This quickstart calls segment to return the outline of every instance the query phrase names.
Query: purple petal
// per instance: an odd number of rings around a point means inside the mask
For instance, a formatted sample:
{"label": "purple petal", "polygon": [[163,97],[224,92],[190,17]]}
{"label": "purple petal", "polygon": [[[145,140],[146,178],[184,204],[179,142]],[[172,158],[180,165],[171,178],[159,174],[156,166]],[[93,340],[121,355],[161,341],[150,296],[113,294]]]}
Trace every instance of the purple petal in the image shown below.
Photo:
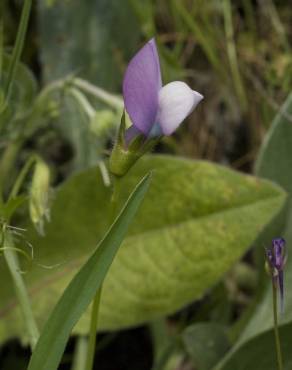
{"label": "purple petal", "polygon": [[128,146],[132,140],[136,138],[137,136],[142,134],[143,133],[139,130],[133,125],[132,125],[126,130],[125,135],[125,139],[127,147]]}
{"label": "purple petal", "polygon": [[171,135],[178,127],[182,122],[193,110],[197,105],[203,98],[203,96],[197,92],[191,89],[186,83],[179,81],[174,81],[164,86],[159,92],[159,108],[157,120],[162,130],[165,135]]}
{"label": "purple petal", "polygon": [[158,92],[162,86],[159,59],[157,50],[155,40],[151,39],[131,60],[128,66],[124,77],[123,86],[123,93],[126,111],[127,111],[134,126],[146,135],[149,133],[155,121],[158,109]]}
{"label": "purple petal", "polygon": [[275,266],[277,269],[281,269],[283,267],[284,263],[284,254],[285,240],[282,238],[278,238],[273,240],[274,258],[274,262]]}

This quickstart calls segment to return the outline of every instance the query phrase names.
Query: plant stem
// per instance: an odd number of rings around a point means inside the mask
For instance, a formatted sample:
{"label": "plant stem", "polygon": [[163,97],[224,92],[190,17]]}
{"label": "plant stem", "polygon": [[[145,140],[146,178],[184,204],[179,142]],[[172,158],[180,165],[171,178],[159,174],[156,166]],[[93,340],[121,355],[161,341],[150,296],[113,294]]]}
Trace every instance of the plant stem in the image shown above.
{"label": "plant stem", "polygon": [[27,161],[24,165],[17,177],[17,178],[13,186],[9,196],[9,199],[11,199],[17,196],[24,181],[27,175],[33,164],[37,161],[37,157],[36,155],[32,155]]}
{"label": "plant stem", "polygon": [[[90,325],[89,338],[86,360],[85,370],[92,370],[93,368],[95,351],[96,343],[97,330],[98,326],[98,319],[100,304],[100,300],[102,289],[102,284],[100,288],[97,292],[94,299],[92,308],[91,313]],[[120,188],[120,179],[115,176],[113,183],[113,192],[111,197],[109,215],[109,227],[117,215],[117,211],[118,200]]]}
{"label": "plant stem", "polygon": [[4,242],[8,248],[4,250],[4,256],[12,278],[14,285],[15,292],[18,299],[26,327],[29,337],[30,344],[31,350],[33,350],[38,339],[39,333],[37,325],[34,318],[31,306],[29,297],[24,281],[20,272],[20,268],[19,263],[16,252],[13,248],[13,243],[12,236],[7,231],[3,231],[5,238]]}
{"label": "plant stem", "polygon": [[74,356],[73,361],[72,370],[84,370],[84,363],[86,362],[86,358],[88,342],[88,338],[85,336],[79,336],[77,339],[77,341]]}
{"label": "plant stem", "polygon": [[25,0],[18,29],[16,40],[12,55],[12,59],[9,68],[8,73],[8,77],[6,82],[4,91],[5,95],[6,102],[9,98],[11,88],[14,78],[18,62],[19,62],[20,58],[23,48],[25,38],[32,4],[32,0]]}
{"label": "plant stem", "polygon": [[214,44],[211,38],[208,37],[203,30],[198,21],[198,19],[194,19],[192,15],[184,5],[182,1],[174,1],[173,4],[175,6],[177,14],[179,14],[186,26],[193,34],[196,38],[201,46],[208,60],[213,67],[217,72],[220,77],[225,81],[228,80],[228,72],[225,68],[218,52],[218,48]]}
{"label": "plant stem", "polygon": [[94,96],[106,104],[117,110],[122,110],[124,106],[123,100],[118,96],[110,93],[94,85],[93,85],[87,81],[79,78],[75,78],[73,81],[73,85],[77,87],[85,92]]}
{"label": "plant stem", "polygon": [[231,4],[230,0],[223,0],[223,9],[225,32],[226,36],[227,48],[227,52],[229,60],[232,75],[236,92],[240,102],[243,111],[245,112],[247,109],[247,100],[243,83],[240,73],[239,68],[235,45],[234,38],[234,34],[232,16],[232,11]]}
{"label": "plant stem", "polygon": [[15,140],[8,144],[8,145],[5,149],[3,154],[1,155],[0,166],[0,187],[1,197],[4,191],[5,193],[7,183],[6,182],[6,181],[9,175],[10,177],[10,172],[13,167],[16,160],[19,149],[21,148],[22,142],[21,140]]}
{"label": "plant stem", "polygon": [[272,280],[273,292],[273,307],[274,327],[275,343],[276,349],[278,366],[278,370],[283,370],[283,364],[281,348],[279,333],[278,326],[278,313],[277,294],[277,288],[274,283]]}
{"label": "plant stem", "polygon": [[[4,45],[4,24],[3,19],[4,7],[3,2],[0,6],[0,82],[1,82],[3,71],[3,63]],[[2,90],[0,93],[0,110],[1,112],[1,107],[3,103],[3,100],[4,96],[2,96]]]}
{"label": "plant stem", "polygon": [[87,353],[87,357],[85,369],[87,370],[91,370],[93,369],[95,350],[97,333],[98,317],[100,303],[100,299],[102,288],[102,286],[97,292],[94,299],[92,308],[90,326],[89,340]]}

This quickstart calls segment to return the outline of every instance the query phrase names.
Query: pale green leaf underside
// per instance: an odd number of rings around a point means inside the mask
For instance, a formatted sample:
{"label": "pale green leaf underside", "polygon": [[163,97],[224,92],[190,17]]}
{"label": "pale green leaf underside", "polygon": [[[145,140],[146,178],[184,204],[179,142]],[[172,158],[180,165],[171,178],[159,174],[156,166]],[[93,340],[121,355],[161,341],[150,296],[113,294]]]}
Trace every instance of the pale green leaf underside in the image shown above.
{"label": "pale green leaf underside", "polygon": [[[121,205],[138,180],[150,169],[154,169],[152,182],[143,204],[107,276],[103,290],[100,319],[100,329],[115,329],[136,325],[174,311],[200,297],[206,290],[214,285],[230,267],[250,246],[264,226],[279,210],[285,199],[285,193],[270,182],[261,180],[232,171],[224,167],[202,161],[198,162],[162,156],[151,156],[141,160],[129,173],[122,186]],[[52,221],[47,228],[47,237],[39,238],[35,235],[30,235],[35,251],[35,262],[51,265],[61,263],[59,267],[48,270],[35,266],[27,276],[38,321],[42,324],[63,290],[84,259],[96,244],[106,227],[107,213],[106,209],[111,191],[104,187],[98,169],[92,169],[74,177],[64,184],[57,194],[52,211]],[[0,309],[0,339],[4,339],[16,335],[23,334],[23,326],[18,314],[11,286],[1,265],[2,280],[8,283],[0,287],[1,300]],[[86,314],[76,328],[76,332],[86,332],[88,327],[88,318]]]}

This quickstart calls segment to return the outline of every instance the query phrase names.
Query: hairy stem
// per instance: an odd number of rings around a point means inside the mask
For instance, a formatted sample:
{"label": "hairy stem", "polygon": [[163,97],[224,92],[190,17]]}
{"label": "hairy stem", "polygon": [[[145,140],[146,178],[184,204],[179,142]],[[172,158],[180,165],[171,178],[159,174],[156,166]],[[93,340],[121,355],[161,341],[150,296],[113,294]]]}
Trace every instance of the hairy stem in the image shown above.
{"label": "hairy stem", "polygon": [[23,278],[21,274],[20,269],[18,258],[15,249],[14,251],[12,236],[6,231],[4,231],[4,244],[7,248],[4,249],[4,256],[9,270],[12,278],[16,295],[19,302],[27,332],[29,337],[30,346],[33,351],[39,336],[39,332],[32,310],[29,297]]}

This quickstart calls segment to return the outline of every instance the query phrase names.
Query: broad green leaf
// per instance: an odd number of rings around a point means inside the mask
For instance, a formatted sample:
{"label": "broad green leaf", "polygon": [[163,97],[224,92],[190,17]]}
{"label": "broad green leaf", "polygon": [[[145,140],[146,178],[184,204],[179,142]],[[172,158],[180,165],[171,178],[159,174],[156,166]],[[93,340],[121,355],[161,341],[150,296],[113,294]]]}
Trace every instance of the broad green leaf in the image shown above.
{"label": "broad green leaf", "polygon": [[150,180],[150,174],[142,179],[133,192],[119,215],[109,230],[99,244],[91,256],[72,280],[64,292],[46,323],[34,350],[28,366],[28,370],[53,370],[57,369],[67,342],[74,326],[77,322],[94,297],[97,291],[101,286],[108,271],[134,217],[148,189]]}
{"label": "broad green leaf", "polygon": [[[238,351],[236,355],[227,364],[224,368],[224,370],[277,370],[277,360],[276,356],[274,336],[272,331],[268,331],[252,339],[244,344]],[[282,347],[284,366],[284,370],[290,370],[292,361],[291,344],[291,336],[292,324],[284,325],[280,328],[280,334]]]}
{"label": "broad green leaf", "polygon": [[[291,157],[292,148],[292,93],[291,93],[277,115],[269,131],[266,136],[262,146],[256,163],[255,172],[261,176],[277,182],[291,194],[292,188],[292,155]],[[286,115],[290,117],[290,121],[286,116]]]}
{"label": "broad green leaf", "polygon": [[288,202],[281,212],[266,229],[259,241],[260,245],[265,245],[274,236],[284,232],[286,225],[287,216],[291,207],[290,202],[290,196],[292,192],[292,174],[291,170],[292,166],[292,92],[288,97],[276,116],[269,131],[268,132],[262,145],[255,166],[255,172],[258,176],[269,179],[277,183],[286,190],[289,196]]}
{"label": "broad green leaf", "polygon": [[[287,240],[288,254],[292,244],[292,237],[291,233],[292,223],[292,206],[291,202],[292,184],[292,174],[291,170],[292,162],[292,124],[287,117],[292,114],[292,94],[290,94],[274,121],[260,151],[260,154],[256,164],[256,171],[258,175],[262,176],[274,181],[283,187],[288,192],[288,201],[276,219],[270,224],[261,239],[271,242],[272,237],[283,236]],[[239,353],[241,353],[241,347],[261,334],[272,329],[273,325],[271,299],[271,288],[269,283],[267,288],[261,287],[264,291],[260,300],[257,304],[246,326],[240,336],[236,344],[218,366],[216,369],[229,369],[229,363],[234,363]],[[280,325],[283,325],[292,322],[292,292],[287,288],[285,291],[285,313],[281,317]],[[289,257],[285,271],[285,286],[288,287],[292,284],[292,259]],[[266,282],[269,282],[268,277],[266,277]],[[264,253],[262,250],[262,257]]]}
{"label": "broad green leaf", "polygon": [[72,1],[58,0],[51,4],[44,0],[38,0],[39,8],[38,16],[39,20],[41,55],[41,60],[44,70],[44,76],[46,81],[62,78],[67,74],[76,73],[86,78],[104,88],[116,91],[120,86],[124,67],[136,48],[139,37],[139,27],[134,15],[127,1],[122,4],[120,0],[78,0]]}
{"label": "broad green leaf", "polygon": [[230,344],[226,332],[226,328],[218,324],[207,322],[209,323],[199,323],[192,325],[185,329],[182,335],[183,342],[186,348],[187,352],[193,360],[194,364],[198,370],[210,370],[227,351]]}
{"label": "broad green leaf", "polygon": [[[238,173],[227,168],[207,162],[187,160],[165,156],[151,156],[143,158],[135,165],[121,184],[120,205],[124,202],[132,188],[145,173],[154,170],[153,180],[142,207],[134,221],[105,281],[101,302],[100,329],[117,329],[137,325],[175,311],[194,300],[199,298],[227,272],[234,262],[238,260],[252,244],[257,235],[279,210],[285,199],[285,193],[271,182]],[[69,281],[103,233],[106,226],[110,189],[105,187],[97,169],[91,169],[70,179],[58,190],[51,212],[51,223],[46,226],[46,238],[41,238],[31,232],[25,236],[32,243],[35,253],[35,262],[55,267],[48,270],[35,266],[27,276],[27,282],[30,288],[32,301],[40,326]],[[0,266],[0,278],[8,283],[0,286],[0,340],[17,335],[23,336],[23,328],[4,266]],[[88,316],[84,315],[74,332],[83,333],[88,329]]]}

